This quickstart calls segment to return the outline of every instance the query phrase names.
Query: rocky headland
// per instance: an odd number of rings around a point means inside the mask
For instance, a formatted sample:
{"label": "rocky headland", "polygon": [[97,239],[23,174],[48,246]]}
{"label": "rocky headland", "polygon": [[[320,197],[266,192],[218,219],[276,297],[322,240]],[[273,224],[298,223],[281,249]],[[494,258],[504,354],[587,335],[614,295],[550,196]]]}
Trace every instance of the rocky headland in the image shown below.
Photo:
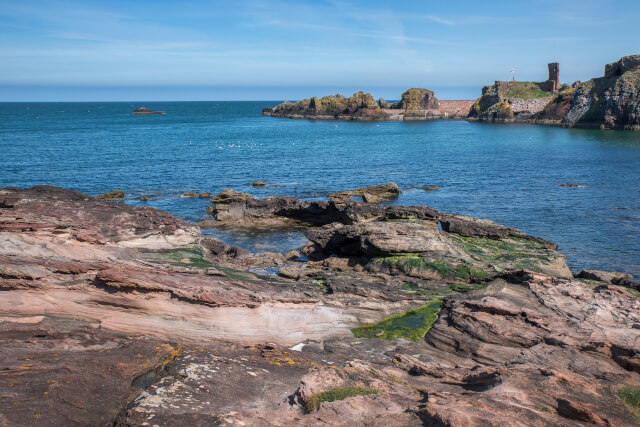
{"label": "rocky headland", "polygon": [[466,118],[472,101],[440,101],[434,96],[434,92],[427,89],[413,88],[403,93],[399,102],[391,104],[383,99],[376,101],[369,93],[359,92],[348,98],[340,94],[327,96],[321,98],[313,97],[293,103],[285,102],[274,107],[263,109],[262,114],[276,117],[310,119],[370,120],[430,120],[440,118]]}
{"label": "rocky headland", "polygon": [[481,97],[474,101],[440,101],[427,89],[410,89],[403,93],[401,101],[392,104],[380,98],[377,103],[369,93],[358,92],[349,98],[340,95],[328,96],[319,99],[315,97],[293,103],[287,102],[272,108],[265,108],[262,114],[276,117],[317,119],[370,120],[427,120],[452,118],[476,121],[531,123],[573,127],[633,130],[640,130],[640,55],[631,55],[605,66],[604,76],[584,82],[579,81],[569,85],[559,83],[559,67],[557,63],[549,64],[549,79],[542,82],[499,81],[483,88]]}
{"label": "rocky headland", "polygon": [[[243,232],[256,227],[301,227],[310,242],[287,254],[250,252],[201,235],[198,228],[156,209],[102,201],[78,192],[48,186],[0,189],[0,321],[1,353],[0,425],[217,425],[240,426],[336,425],[443,426],[476,425],[631,425],[640,419],[640,302],[635,282],[629,276],[588,270],[575,279],[554,244],[491,221],[440,212],[424,206],[404,207],[352,201],[375,189],[336,196],[328,201],[308,202],[286,197],[257,199],[229,190],[215,198],[215,224]],[[383,199],[395,190],[389,185],[376,188]],[[255,273],[270,266],[278,275]]]}

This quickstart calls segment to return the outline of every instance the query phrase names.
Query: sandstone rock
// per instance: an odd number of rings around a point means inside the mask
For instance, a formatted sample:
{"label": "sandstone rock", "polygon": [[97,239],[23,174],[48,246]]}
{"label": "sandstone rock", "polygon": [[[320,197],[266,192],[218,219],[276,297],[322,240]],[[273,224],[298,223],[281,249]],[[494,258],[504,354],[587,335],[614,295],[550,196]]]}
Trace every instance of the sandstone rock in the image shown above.
{"label": "sandstone rock", "polygon": [[202,192],[198,194],[198,197],[201,198],[207,198],[211,197],[211,192]]}
{"label": "sandstone rock", "polygon": [[238,202],[247,200],[252,198],[251,194],[238,192],[228,188],[225,188],[219,193],[211,199],[211,203],[218,204],[229,204],[233,202]]}
{"label": "sandstone rock", "polygon": [[615,62],[605,66],[604,78],[613,78],[621,76],[625,73],[631,71],[640,71],[640,55],[633,55],[631,56],[626,56]]}
{"label": "sandstone rock", "polygon": [[217,239],[209,237],[202,238],[200,243],[204,250],[214,258],[222,258],[227,257],[241,259],[251,255],[251,252],[247,250],[237,246],[229,246]]}
{"label": "sandstone rock", "polygon": [[278,270],[278,275],[282,277],[291,279],[295,280],[299,280],[304,272],[304,269],[299,265],[285,265]]}
{"label": "sandstone rock", "polygon": [[198,193],[194,192],[187,192],[183,194],[179,197],[188,198],[193,198],[198,197]]}
{"label": "sandstone rock", "polygon": [[125,195],[124,191],[118,190],[113,190],[115,191],[110,191],[102,195],[96,196],[95,198],[96,200],[105,201],[118,201],[124,199]]}
{"label": "sandstone rock", "polygon": [[256,181],[251,185],[254,187],[265,187],[266,185],[265,181]]}
{"label": "sandstone rock", "polygon": [[[323,425],[549,425],[570,426],[580,424],[632,425],[633,418],[617,394],[618,388],[640,385],[638,299],[615,285],[597,286],[517,269],[505,255],[530,254],[534,260],[558,257],[546,244],[504,230],[504,238],[465,237],[425,225],[444,214],[429,209],[389,207],[361,204],[323,204],[317,211],[350,221],[346,208],[387,219],[330,225],[320,235],[328,247],[347,237],[358,241],[352,248],[395,250],[402,243],[409,250],[413,238],[403,243],[407,232],[424,246],[454,248],[436,261],[475,256],[507,269],[475,290],[442,299],[439,319],[420,341],[353,338],[351,328],[395,316],[430,302],[433,298],[405,288],[402,284],[422,284],[420,290],[441,289],[439,281],[398,280],[349,268],[366,257],[332,257],[312,264],[310,277],[300,263],[300,277],[295,282],[245,273],[248,265],[286,262],[281,254],[263,254],[240,260],[229,257],[215,262],[229,277],[222,275],[207,258],[230,250],[220,241],[200,237],[195,228],[158,210],[99,202],[81,193],[40,186],[29,189],[0,189],[0,336],[4,367],[0,390],[0,425],[86,425]],[[303,405],[318,393],[335,392],[336,387],[373,389],[379,394],[334,396],[309,413]],[[321,245],[308,244],[303,252],[316,253]]]}
{"label": "sandstone rock", "polygon": [[426,191],[431,191],[438,190],[441,188],[438,186],[425,186],[424,189]]}
{"label": "sandstone rock", "polygon": [[[365,257],[367,271],[392,275],[404,275],[425,279],[442,279],[461,282],[480,281],[496,276],[499,272],[527,268],[561,277],[572,277],[565,263],[566,258],[556,252],[555,244],[524,234],[518,230],[471,218],[476,221],[452,222],[441,230],[430,223],[395,221],[373,221],[348,225],[336,223],[307,230],[304,235],[317,245],[319,253],[336,254],[343,257]],[[520,254],[515,258],[511,256],[511,252]],[[461,224],[453,229],[452,224]]]}
{"label": "sandstone rock", "polygon": [[325,252],[346,255],[356,255],[377,256],[401,253],[432,252],[446,254],[459,254],[458,250],[449,243],[445,232],[434,227],[426,227],[416,223],[373,222],[349,225],[333,224],[316,229],[312,229],[305,232],[307,238],[321,247]]}
{"label": "sandstone rock", "polygon": [[331,200],[343,201],[342,200],[350,201],[352,197],[361,197],[366,203],[379,203],[383,201],[391,200],[396,198],[402,193],[395,182],[382,185],[377,185],[353,190],[334,193],[329,194],[328,197]]}
{"label": "sandstone rock", "polygon": [[275,267],[283,265],[287,261],[282,254],[274,252],[264,251],[266,252],[252,253],[246,257],[245,262],[255,267]]}
{"label": "sandstone rock", "polygon": [[502,238],[512,236],[525,238],[542,244],[552,249],[557,249],[557,245],[536,237],[528,236],[523,232],[515,228],[503,226],[486,219],[480,219],[461,215],[447,214],[441,214],[440,219],[440,223],[444,231],[457,234],[468,237],[475,237]]}
{"label": "sandstone rock", "polygon": [[298,251],[297,250],[293,250],[288,252],[284,255],[287,260],[295,260],[302,255]]}
{"label": "sandstone rock", "polygon": [[147,196],[143,196],[141,197],[137,200],[144,201],[148,201],[149,199],[149,197]]}

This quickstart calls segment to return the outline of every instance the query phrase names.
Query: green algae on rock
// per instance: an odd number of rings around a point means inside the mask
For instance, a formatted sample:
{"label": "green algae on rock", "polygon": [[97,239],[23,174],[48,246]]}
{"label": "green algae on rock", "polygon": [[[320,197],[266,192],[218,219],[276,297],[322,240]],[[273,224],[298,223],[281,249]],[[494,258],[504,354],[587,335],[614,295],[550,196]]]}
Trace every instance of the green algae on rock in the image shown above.
{"label": "green algae on rock", "polygon": [[337,387],[330,390],[314,394],[306,401],[305,408],[308,413],[318,409],[322,402],[332,402],[345,399],[356,396],[365,396],[375,394],[380,394],[380,391],[371,388],[359,386],[352,386],[348,387]]}
{"label": "green algae on rock", "polygon": [[425,335],[438,318],[438,314],[442,303],[439,299],[434,301],[422,307],[410,310],[403,314],[385,319],[378,323],[373,325],[364,325],[352,329],[354,336],[358,338],[386,339],[403,338],[413,341],[417,341]]}
{"label": "green algae on rock", "polygon": [[636,423],[640,424],[640,388],[626,386],[619,389],[618,396],[622,399],[630,413],[631,413]]}

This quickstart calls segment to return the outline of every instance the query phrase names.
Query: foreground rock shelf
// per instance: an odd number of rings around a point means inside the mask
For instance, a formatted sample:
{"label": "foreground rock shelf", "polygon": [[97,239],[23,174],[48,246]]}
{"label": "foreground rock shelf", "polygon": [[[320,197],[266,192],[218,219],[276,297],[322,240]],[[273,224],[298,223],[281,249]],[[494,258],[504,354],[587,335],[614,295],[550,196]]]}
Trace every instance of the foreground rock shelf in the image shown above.
{"label": "foreground rock shelf", "polygon": [[[289,198],[224,198],[219,222],[228,228],[291,226],[302,228],[310,241],[297,254],[253,253],[201,236],[197,228],[159,210],[100,201],[81,193],[48,186],[0,189],[0,356],[3,361],[0,385],[0,420],[7,425],[382,425],[633,425],[636,408],[627,396],[640,391],[640,304],[628,276],[590,272],[582,279],[574,279],[554,244],[489,221],[438,212],[427,207],[382,206],[338,197],[330,202],[305,202]],[[279,276],[251,273],[262,267],[276,267]]]}

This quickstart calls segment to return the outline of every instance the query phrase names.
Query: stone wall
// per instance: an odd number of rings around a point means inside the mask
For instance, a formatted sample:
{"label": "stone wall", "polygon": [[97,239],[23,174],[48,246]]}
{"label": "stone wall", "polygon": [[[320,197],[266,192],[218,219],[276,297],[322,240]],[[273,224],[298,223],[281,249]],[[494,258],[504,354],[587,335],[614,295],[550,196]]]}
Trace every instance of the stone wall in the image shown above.
{"label": "stone wall", "polygon": [[522,113],[529,113],[536,114],[542,111],[545,107],[551,100],[551,98],[527,99],[521,99],[509,98],[504,100],[511,108],[515,114]]}

